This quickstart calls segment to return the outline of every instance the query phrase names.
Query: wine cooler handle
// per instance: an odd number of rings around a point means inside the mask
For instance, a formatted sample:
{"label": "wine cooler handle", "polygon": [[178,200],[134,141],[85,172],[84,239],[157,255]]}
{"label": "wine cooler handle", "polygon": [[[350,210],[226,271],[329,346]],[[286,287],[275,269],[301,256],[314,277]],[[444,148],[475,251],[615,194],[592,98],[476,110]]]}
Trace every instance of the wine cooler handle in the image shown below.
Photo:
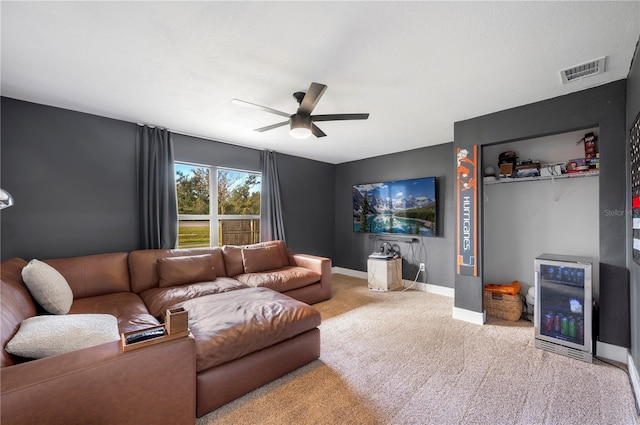
{"label": "wine cooler handle", "polygon": [[539,272],[536,270],[534,273],[534,291],[536,310],[538,310],[533,313],[535,314],[539,317],[541,309],[540,306],[540,289]]}

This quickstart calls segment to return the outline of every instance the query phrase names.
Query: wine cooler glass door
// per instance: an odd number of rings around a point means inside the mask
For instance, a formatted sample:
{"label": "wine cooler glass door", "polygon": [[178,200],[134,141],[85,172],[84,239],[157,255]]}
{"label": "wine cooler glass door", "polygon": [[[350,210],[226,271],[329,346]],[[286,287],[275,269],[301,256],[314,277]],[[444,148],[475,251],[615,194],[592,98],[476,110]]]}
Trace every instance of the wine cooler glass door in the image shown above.
{"label": "wine cooler glass door", "polygon": [[539,305],[538,313],[539,320],[536,329],[536,337],[578,349],[588,351],[591,339],[591,267],[578,264],[547,261],[541,261],[536,269],[537,287],[536,301]]}

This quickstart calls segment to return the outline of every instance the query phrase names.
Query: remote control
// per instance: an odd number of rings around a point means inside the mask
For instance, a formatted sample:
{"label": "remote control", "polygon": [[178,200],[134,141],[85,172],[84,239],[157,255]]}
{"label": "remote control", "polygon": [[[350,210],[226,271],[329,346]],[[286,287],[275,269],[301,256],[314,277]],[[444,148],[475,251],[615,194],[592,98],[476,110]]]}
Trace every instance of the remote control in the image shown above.
{"label": "remote control", "polygon": [[165,335],[165,329],[161,327],[159,328],[152,329],[131,334],[126,337],[126,343],[131,344],[151,339],[163,336]]}

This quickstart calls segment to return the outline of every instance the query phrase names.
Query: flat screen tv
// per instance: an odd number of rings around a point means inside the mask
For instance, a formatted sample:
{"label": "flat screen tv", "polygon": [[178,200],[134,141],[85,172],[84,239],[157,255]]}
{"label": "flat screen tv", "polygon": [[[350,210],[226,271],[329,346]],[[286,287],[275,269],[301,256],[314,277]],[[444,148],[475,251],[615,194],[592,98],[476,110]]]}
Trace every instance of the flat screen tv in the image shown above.
{"label": "flat screen tv", "polygon": [[436,177],[428,177],[405,180],[353,185],[353,231],[363,233],[383,233],[407,235],[436,236],[436,216],[437,208]]}

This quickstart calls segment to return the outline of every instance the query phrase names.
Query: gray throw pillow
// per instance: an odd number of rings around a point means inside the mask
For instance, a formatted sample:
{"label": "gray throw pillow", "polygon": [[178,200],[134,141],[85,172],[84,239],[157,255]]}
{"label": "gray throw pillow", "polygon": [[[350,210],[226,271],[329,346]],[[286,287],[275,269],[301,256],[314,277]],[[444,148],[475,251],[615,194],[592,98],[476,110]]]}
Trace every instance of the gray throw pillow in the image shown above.
{"label": "gray throw pillow", "polygon": [[67,314],[69,311],[73,302],[73,294],[66,280],[56,269],[41,261],[33,258],[22,270],[22,278],[31,294],[40,305],[48,312],[52,314]]}
{"label": "gray throw pillow", "polygon": [[71,314],[69,315],[61,315],[35,316],[22,321],[19,329],[12,339],[7,342],[5,349],[9,353],[26,358],[37,359],[77,350],[120,339],[117,320],[114,316],[107,314]]}

